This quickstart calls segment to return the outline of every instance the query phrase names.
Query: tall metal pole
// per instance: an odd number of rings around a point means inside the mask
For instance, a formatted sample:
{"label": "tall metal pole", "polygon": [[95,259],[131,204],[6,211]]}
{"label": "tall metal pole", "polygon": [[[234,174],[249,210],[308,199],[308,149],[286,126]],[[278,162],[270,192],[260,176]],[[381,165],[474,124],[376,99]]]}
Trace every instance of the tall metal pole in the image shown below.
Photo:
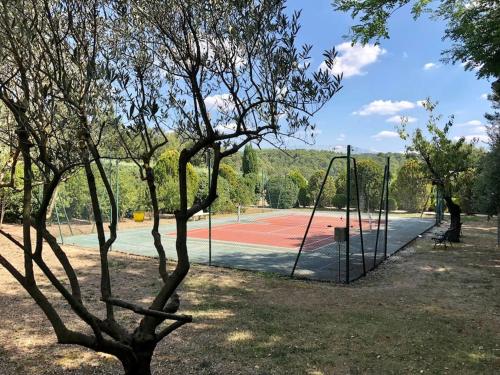
{"label": "tall metal pole", "polygon": [[326,184],[327,178],[331,169],[333,163],[336,159],[340,159],[347,158],[344,156],[336,157],[338,156],[332,158],[328,167],[325,176],[321,185],[320,190],[314,204],[313,210],[309,220],[300,246],[299,251],[295,260],[293,268],[290,276],[293,277],[300,257],[311,225],[321,196],[323,191],[324,185]]}
{"label": "tall metal pole", "polygon": [[116,163],[116,197],[117,215],[117,222],[116,224],[118,230],[118,225],[120,216],[119,205],[119,193],[120,195],[119,188],[119,161],[117,158]]}
{"label": "tall metal pole", "polygon": [[356,159],[352,157],[353,161],[354,173],[356,189],[356,197],[358,216],[360,235],[361,250],[362,254],[363,275],[366,275],[366,266],[365,257],[364,246],[363,229],[362,224],[361,209],[358,178],[357,167]]}
{"label": "tall metal pole", "polygon": [[384,176],[383,180],[382,189],[380,200],[379,211],[377,226],[376,240],[375,244],[374,255],[374,259],[373,268],[377,267],[376,266],[376,261],[378,249],[379,236],[380,232],[381,216],[383,207],[385,186],[386,185],[387,171],[387,164],[384,168]]}
{"label": "tall metal pole", "polygon": [[387,254],[388,234],[388,219],[389,203],[388,198],[389,200],[389,189],[390,167],[390,157],[387,157],[387,175],[385,188],[386,192],[385,201],[385,222],[384,243],[384,258],[387,258]]}
{"label": "tall metal pole", "polygon": [[57,203],[56,202],[55,208],[57,221],[58,223],[59,232],[61,240],[61,244],[64,244],[64,240],[61,228],[60,219],[58,210],[57,205]]}
{"label": "tall metal pole", "polygon": [[[208,207],[209,225],[209,261],[208,263],[210,267],[211,265],[212,253],[212,247],[211,234],[212,236],[211,227],[211,203]],[[207,149],[207,157],[208,177],[208,192],[210,195],[211,183],[211,166],[210,149]]]}
{"label": "tall metal pole", "polygon": [[347,181],[346,185],[347,193],[346,218],[346,263],[345,261],[346,269],[346,283],[350,283],[350,261],[349,257],[350,249],[350,212],[351,190],[351,180],[350,167],[351,151],[351,147],[349,144],[347,147],[347,160],[346,165]]}

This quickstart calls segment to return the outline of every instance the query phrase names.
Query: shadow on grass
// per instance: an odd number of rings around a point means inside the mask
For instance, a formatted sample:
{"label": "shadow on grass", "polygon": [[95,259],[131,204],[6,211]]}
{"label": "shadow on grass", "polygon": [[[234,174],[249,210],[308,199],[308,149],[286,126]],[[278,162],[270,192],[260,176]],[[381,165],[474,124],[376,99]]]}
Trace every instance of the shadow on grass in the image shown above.
{"label": "shadow on grass", "polygon": [[[377,277],[370,277],[351,288],[270,277],[263,278],[260,274],[194,266],[182,287],[180,312],[193,314],[195,321],[172,334],[158,346],[152,363],[156,374],[288,374],[375,373],[446,373],[493,374],[498,367],[498,316],[492,314],[499,302],[498,293],[486,290],[473,277],[491,278],[494,291],[498,290],[499,271],[485,275],[483,269],[469,266],[499,257],[490,249],[476,249],[466,246],[449,251],[427,250],[431,243],[423,239],[413,257],[393,266],[395,272],[379,273]],[[49,324],[27,295],[9,284],[9,290],[1,290],[0,369],[6,373],[47,374],[118,374],[122,369],[117,362],[77,347],[65,347],[57,345]],[[113,253],[110,258],[116,295],[146,304],[161,285],[157,277],[157,260]],[[102,313],[103,305],[99,300],[99,280],[98,257],[95,251],[78,251],[74,257],[85,258],[85,265],[77,269],[83,283],[89,285],[83,291],[86,301]],[[55,303],[66,319],[73,321],[67,307],[53,294]],[[134,319],[130,313],[117,309],[119,319]],[[271,252],[268,257],[285,256]],[[52,288],[44,287],[48,294]]]}

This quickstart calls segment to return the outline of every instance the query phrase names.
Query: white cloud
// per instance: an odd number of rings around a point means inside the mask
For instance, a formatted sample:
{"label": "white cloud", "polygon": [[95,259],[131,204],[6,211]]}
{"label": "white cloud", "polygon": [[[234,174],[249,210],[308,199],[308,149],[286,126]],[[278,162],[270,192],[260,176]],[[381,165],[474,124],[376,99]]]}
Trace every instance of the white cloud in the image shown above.
{"label": "white cloud", "polygon": [[386,118],[386,122],[396,123],[397,124],[401,124],[403,118],[406,118],[407,123],[413,123],[417,121],[417,118],[409,116],[405,116],[395,115],[391,117],[387,119]]}
{"label": "white cloud", "polygon": [[485,93],[481,95],[480,98],[484,100],[487,100],[488,98],[488,94]]}
{"label": "white cloud", "polygon": [[346,137],[347,136],[343,133],[341,133],[337,139],[337,141],[344,141]]}
{"label": "white cloud", "polygon": [[226,134],[234,132],[236,129],[236,123],[232,122],[230,123],[224,124],[220,124],[218,125],[214,128],[218,133],[222,134]]}
{"label": "white cloud", "polygon": [[[482,142],[486,143],[489,141],[489,137],[487,135],[483,134],[474,134],[470,135],[462,136],[464,137],[466,142],[470,143],[475,142]],[[454,140],[458,140],[462,137],[457,136],[455,138],[454,136]]]}
{"label": "white cloud", "polygon": [[464,123],[460,123],[455,126],[459,127],[478,127],[482,126],[482,124],[480,120],[471,120]]}
{"label": "white cloud", "polygon": [[391,131],[381,131],[371,137],[375,139],[375,140],[380,141],[386,139],[388,139],[399,138],[399,134],[397,132]]}
{"label": "white cloud", "polygon": [[[351,45],[351,42],[345,42],[336,46],[336,50],[339,54],[335,60],[333,67],[329,71],[333,74],[338,74],[343,73],[345,78],[353,76],[366,74],[363,68],[376,62],[379,58],[381,56],[386,53],[386,50],[377,45],[367,44],[363,46],[358,44]],[[321,62],[319,69],[322,70],[329,70],[327,66],[325,62]]]}
{"label": "white cloud", "polygon": [[431,62],[424,64],[423,68],[424,70],[428,70],[435,69],[439,67],[439,65]]}
{"label": "white cloud", "polygon": [[204,99],[204,101],[208,111],[215,110],[229,110],[233,108],[234,106],[233,102],[232,102],[230,94],[219,94],[215,95],[209,96]]}
{"label": "white cloud", "polygon": [[483,64],[478,64],[473,62],[469,60],[470,61],[462,62],[460,65],[466,70],[468,65],[470,67],[468,68],[476,72],[480,70],[482,68]]}
{"label": "white cloud", "polygon": [[413,109],[417,104],[407,101],[376,100],[364,106],[358,111],[352,113],[358,115],[365,116],[377,114],[378,115],[393,115],[403,110]]}

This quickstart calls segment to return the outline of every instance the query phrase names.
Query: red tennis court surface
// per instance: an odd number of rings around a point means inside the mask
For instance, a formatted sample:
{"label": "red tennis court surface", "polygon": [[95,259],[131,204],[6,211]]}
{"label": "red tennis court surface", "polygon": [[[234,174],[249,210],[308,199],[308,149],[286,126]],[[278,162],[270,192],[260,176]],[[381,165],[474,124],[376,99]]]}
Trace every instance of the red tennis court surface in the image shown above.
{"label": "red tennis court surface", "polygon": [[[262,218],[250,223],[241,223],[225,224],[212,227],[212,239],[215,240],[260,245],[275,246],[294,249],[299,248],[303,237],[310,217],[303,215],[289,215],[285,216]],[[345,227],[345,218],[336,217],[318,216],[314,217],[304,248],[304,250],[315,250],[327,245],[333,243],[333,235],[334,227]],[[188,238],[208,239],[208,228],[188,230]],[[351,220],[351,228],[359,228],[358,220]],[[363,227],[368,226],[363,219]]]}

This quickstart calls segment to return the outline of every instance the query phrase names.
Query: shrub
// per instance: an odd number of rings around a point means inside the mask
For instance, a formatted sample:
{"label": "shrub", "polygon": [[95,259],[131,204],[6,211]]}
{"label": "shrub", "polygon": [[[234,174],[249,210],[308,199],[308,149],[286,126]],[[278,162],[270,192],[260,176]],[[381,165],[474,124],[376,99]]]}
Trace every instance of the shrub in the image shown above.
{"label": "shrub", "polygon": [[266,198],[269,204],[273,208],[292,208],[296,204],[298,196],[299,188],[295,183],[290,177],[286,176],[287,177],[272,177],[268,182],[266,190]]}
{"label": "shrub", "polygon": [[398,206],[397,205],[397,201],[393,198],[389,197],[388,200],[388,205],[389,211],[392,211],[397,210]]}
{"label": "shrub", "polygon": [[336,208],[341,209],[345,207],[347,203],[347,198],[345,194],[336,194],[333,198],[331,204]]}

